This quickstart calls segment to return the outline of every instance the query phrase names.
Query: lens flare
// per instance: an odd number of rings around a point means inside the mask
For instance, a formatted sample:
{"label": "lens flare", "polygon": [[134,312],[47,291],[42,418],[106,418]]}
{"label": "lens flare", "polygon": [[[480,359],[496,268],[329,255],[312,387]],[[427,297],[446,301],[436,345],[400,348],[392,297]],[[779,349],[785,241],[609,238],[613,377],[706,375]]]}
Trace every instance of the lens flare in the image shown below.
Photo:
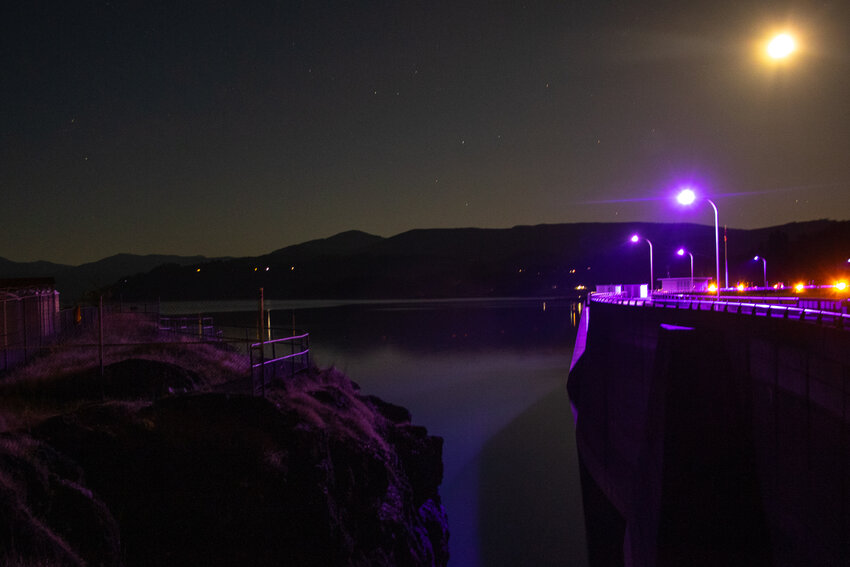
{"label": "lens flare", "polygon": [[685,188],[679,192],[676,198],[678,202],[682,205],[689,205],[693,203],[696,199],[696,195],[694,191],[689,188]]}

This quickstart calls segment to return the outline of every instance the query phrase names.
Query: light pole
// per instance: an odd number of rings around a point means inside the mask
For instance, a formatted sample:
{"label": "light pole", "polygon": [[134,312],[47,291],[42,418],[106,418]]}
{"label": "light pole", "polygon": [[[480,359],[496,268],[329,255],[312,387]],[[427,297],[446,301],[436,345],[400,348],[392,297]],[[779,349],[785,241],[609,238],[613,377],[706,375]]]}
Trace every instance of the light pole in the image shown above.
{"label": "light pole", "polygon": [[692,292],[694,288],[694,258],[691,252],[687,251],[683,248],[681,248],[676,252],[680,256],[684,256],[684,254],[688,254],[690,257],[690,288]]}
{"label": "light pole", "polygon": [[[653,257],[652,242],[647,238],[643,239],[648,243],[649,247],[650,261],[650,275],[649,294],[651,295],[653,288],[654,284],[653,261]],[[638,234],[634,234],[631,238],[631,242],[635,243],[639,242],[640,238],[641,238]]]}
{"label": "light pole", "polygon": [[[719,233],[718,214],[717,207],[711,199],[703,198],[705,200],[711,205],[714,212],[715,238],[716,264],[716,272],[717,294],[719,298],[720,292],[720,272],[719,249]],[[691,205],[696,199],[696,194],[691,188],[684,188],[677,196],[677,201],[683,205]],[[728,287],[728,281],[725,282],[725,287]]]}
{"label": "light pole", "polygon": [[761,260],[763,264],[763,279],[764,287],[766,288],[768,287],[768,283],[766,273],[766,259],[757,255],[752,259],[755,261]]}

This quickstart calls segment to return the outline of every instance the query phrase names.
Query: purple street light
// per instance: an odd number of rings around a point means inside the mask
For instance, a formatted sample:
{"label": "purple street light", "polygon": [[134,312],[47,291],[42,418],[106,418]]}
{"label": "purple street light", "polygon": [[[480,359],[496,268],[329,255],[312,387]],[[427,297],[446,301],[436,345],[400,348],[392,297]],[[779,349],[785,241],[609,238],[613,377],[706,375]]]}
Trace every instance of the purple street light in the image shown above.
{"label": "purple street light", "polygon": [[757,255],[752,260],[757,261],[761,260],[763,264],[763,277],[764,287],[766,288],[768,287],[768,283],[766,273],[766,259]]}
{"label": "purple street light", "polygon": [[[719,234],[718,213],[717,208],[713,201],[707,198],[702,198],[712,206],[714,213],[715,235],[716,263],[716,271],[717,295],[720,296],[720,273],[719,250]],[[689,188],[683,188],[677,195],[676,200],[682,205],[688,206],[694,203],[697,197],[695,192]],[[728,276],[724,286],[728,288]]]}
{"label": "purple street light", "polygon": [[677,255],[683,256],[687,253],[690,257],[690,287],[693,292],[694,286],[694,258],[692,253],[688,251],[683,248],[681,248],[677,251]]}
{"label": "purple street light", "polygon": [[[649,293],[651,294],[654,287],[653,259],[652,242],[647,238],[643,239],[648,243],[649,247],[650,259],[650,276]],[[631,242],[635,243],[639,242],[641,238],[638,234],[634,234],[631,238]]]}

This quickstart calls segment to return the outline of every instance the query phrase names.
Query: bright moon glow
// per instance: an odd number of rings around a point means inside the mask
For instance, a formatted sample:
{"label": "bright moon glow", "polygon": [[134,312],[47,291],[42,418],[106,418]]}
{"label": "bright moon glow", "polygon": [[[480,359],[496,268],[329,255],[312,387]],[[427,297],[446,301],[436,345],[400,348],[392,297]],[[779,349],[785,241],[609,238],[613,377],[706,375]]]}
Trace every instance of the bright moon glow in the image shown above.
{"label": "bright moon glow", "polygon": [[772,39],[768,44],[767,48],[767,52],[769,56],[775,59],[783,59],[789,56],[795,49],[795,41],[789,34],[779,34]]}
{"label": "bright moon glow", "polygon": [[678,202],[682,205],[688,205],[692,204],[695,200],[696,196],[693,190],[688,188],[681,191],[676,197]]}

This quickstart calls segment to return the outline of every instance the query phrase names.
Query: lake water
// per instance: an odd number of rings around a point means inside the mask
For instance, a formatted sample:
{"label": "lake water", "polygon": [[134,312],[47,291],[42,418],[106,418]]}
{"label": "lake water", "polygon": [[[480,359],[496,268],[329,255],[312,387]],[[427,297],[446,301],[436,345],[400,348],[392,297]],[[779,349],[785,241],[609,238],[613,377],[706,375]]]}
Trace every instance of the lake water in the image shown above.
{"label": "lake water", "polygon": [[[443,301],[265,301],[272,325],[309,330],[311,353],[318,366],[336,366],[361,386],[362,391],[410,409],[415,423],[444,438],[444,479],[440,491],[449,517],[451,567],[588,565],[573,421],[565,388],[578,316],[576,304],[564,300],[524,299]],[[255,325],[257,308],[256,302],[163,303],[163,314],[214,314],[216,325]]]}

